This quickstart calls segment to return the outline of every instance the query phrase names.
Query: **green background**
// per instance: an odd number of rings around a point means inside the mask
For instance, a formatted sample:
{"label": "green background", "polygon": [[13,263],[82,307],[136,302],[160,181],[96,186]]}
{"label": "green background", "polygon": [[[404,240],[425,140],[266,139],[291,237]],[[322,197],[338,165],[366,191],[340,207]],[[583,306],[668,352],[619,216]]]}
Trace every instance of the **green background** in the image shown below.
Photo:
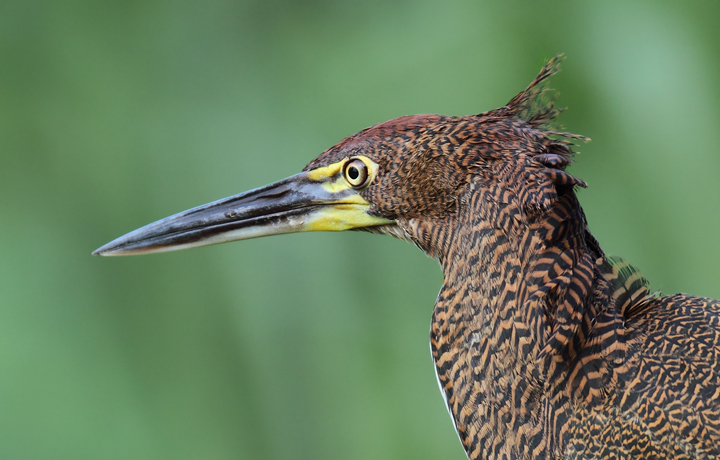
{"label": "green background", "polygon": [[501,106],[529,83],[546,59],[561,52],[568,56],[552,85],[561,91],[562,125],[592,138],[570,170],[590,185],[579,193],[593,231],[608,253],[625,256],[643,271],[657,290],[720,297],[720,83],[720,4],[715,0],[702,2],[340,1],[49,1],[3,0],[0,4],[0,459],[464,459],[438,391],[428,350],[429,320],[442,277],[437,264],[408,244],[385,237],[357,233],[288,235],[167,254],[113,259],[90,257],[91,251],[115,237],[166,215],[289,176],[335,142],[371,124],[411,113],[471,114]]}

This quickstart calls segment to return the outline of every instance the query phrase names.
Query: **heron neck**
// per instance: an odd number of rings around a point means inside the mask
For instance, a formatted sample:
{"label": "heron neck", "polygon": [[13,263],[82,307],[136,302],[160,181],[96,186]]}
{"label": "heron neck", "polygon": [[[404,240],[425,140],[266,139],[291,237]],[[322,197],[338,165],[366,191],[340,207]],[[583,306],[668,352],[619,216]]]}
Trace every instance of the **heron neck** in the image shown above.
{"label": "heron neck", "polygon": [[526,335],[533,345],[532,356],[544,352],[561,353],[565,359],[573,357],[573,338],[582,332],[582,322],[592,322],[597,313],[592,307],[600,294],[594,287],[600,282],[596,272],[605,255],[588,230],[583,212],[573,192],[569,191],[559,198],[549,210],[534,217],[518,216],[505,209],[471,209],[457,213],[461,223],[455,226],[455,236],[449,239],[445,252],[439,256],[445,276],[444,290],[457,308],[464,309],[478,325],[491,326],[491,331],[499,337],[507,335],[506,327],[511,323],[516,335]]}
{"label": "heron neck", "polygon": [[[443,384],[459,430],[470,429],[462,409],[470,402],[476,406],[488,408],[487,426],[507,426],[510,434],[513,424],[551,405],[543,403],[542,398],[552,397],[554,401],[585,398],[589,402],[600,395],[609,378],[608,362],[590,363],[583,360],[598,313],[596,306],[608,304],[601,299],[608,294],[599,268],[605,264],[601,249],[587,230],[584,215],[573,192],[568,192],[538,218],[525,222],[503,209],[488,209],[486,203],[470,202],[476,206],[458,212],[456,225],[443,253],[438,256],[444,271],[445,280],[434,311],[431,333],[431,346],[440,380]],[[506,398],[508,394],[521,395],[528,400],[522,407],[526,414],[515,414],[510,422],[491,419],[500,416],[491,408],[505,405],[511,413],[516,405]],[[474,381],[473,385],[461,385],[462,381]],[[481,392],[469,386],[483,388]],[[478,413],[475,409],[467,414]]]}

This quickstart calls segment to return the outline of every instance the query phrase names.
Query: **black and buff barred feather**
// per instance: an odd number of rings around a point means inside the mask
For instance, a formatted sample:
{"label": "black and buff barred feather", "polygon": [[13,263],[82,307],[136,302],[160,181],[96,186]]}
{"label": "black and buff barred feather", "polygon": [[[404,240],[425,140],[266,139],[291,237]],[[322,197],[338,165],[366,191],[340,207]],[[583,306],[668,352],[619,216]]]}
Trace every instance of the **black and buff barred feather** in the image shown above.
{"label": "black and buff barred feather", "polygon": [[396,224],[366,229],[410,240],[441,263],[445,280],[432,315],[431,347],[438,378],[460,438],[470,459],[720,459],[720,302],[681,294],[664,297],[651,293],[643,276],[622,260],[607,257],[589,231],[573,187],[586,185],[563,170],[572,160],[571,140],[584,138],[547,128],[559,111],[543,100],[542,82],[557,70],[558,58],[549,62],[530,86],[502,108],[474,116],[458,117],[423,115],[404,117],[376,125],[342,141],[308,165],[307,170],[355,155],[364,155],[381,165],[376,181],[361,194],[372,204],[372,213],[394,220]]}

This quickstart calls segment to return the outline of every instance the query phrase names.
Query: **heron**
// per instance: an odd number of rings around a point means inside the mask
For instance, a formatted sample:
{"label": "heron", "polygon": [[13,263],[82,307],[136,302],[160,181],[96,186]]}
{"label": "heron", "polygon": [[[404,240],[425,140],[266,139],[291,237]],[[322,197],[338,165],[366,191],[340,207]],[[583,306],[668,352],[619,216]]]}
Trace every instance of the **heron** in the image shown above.
{"label": "heron", "polygon": [[469,459],[720,459],[720,301],[683,294],[663,296],[650,290],[648,280],[626,260],[607,256],[591,233],[575,190],[587,184],[565,171],[574,159],[574,145],[585,137],[555,129],[558,111],[547,93],[546,80],[557,72],[561,57],[549,60],[529,86],[501,108],[470,116],[419,115],[399,117],[362,130],[324,151],[299,173],[275,183],[175,214],[129,233],[97,249],[93,254],[111,256],[163,252],[264,236],[298,232],[360,230],[408,241],[439,262],[445,277],[432,314],[430,344],[438,383],[455,429]]}

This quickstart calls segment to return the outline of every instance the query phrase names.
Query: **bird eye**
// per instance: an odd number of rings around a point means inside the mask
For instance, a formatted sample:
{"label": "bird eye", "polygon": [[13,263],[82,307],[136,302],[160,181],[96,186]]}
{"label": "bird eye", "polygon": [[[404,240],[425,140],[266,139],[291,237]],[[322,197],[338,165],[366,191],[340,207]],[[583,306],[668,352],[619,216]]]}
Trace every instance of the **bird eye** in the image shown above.
{"label": "bird eye", "polygon": [[354,188],[360,188],[366,185],[369,176],[366,164],[361,159],[355,159],[348,162],[345,167],[344,175],[349,184]]}

